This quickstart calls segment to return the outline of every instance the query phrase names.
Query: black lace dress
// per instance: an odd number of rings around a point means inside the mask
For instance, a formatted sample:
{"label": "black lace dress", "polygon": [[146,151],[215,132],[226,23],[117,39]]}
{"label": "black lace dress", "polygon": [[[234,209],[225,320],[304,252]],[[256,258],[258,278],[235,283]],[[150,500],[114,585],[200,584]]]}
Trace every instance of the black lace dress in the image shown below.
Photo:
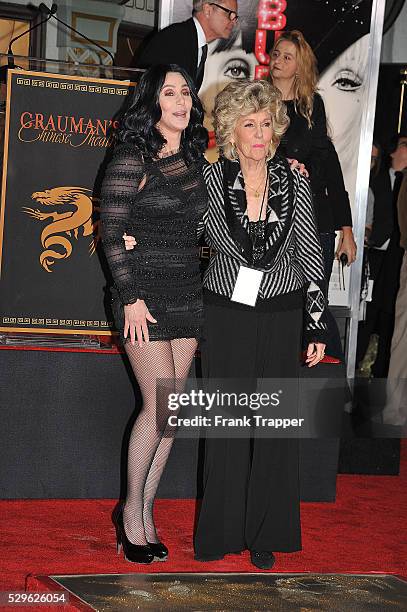
{"label": "black lace dress", "polygon": [[[103,245],[114,283],[112,290],[112,307],[116,327],[122,334],[124,324],[123,305],[143,299],[157,323],[148,323],[150,340],[165,340],[200,336],[203,316],[197,229],[207,205],[207,194],[200,163],[187,165],[180,151],[146,164],[133,145],[119,144],[115,149],[103,181],[101,197],[101,212]],[[123,232],[136,237],[137,244],[134,250],[126,252],[123,239]]]}

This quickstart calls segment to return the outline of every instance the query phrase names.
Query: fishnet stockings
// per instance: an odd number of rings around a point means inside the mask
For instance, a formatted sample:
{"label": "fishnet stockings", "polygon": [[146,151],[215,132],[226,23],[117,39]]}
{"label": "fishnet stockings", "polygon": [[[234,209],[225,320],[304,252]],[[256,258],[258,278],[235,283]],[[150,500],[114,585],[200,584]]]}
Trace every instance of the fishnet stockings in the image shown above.
{"label": "fishnet stockings", "polygon": [[[181,381],[187,377],[197,344],[195,338],[184,338],[167,341],[152,341],[140,347],[126,342],[125,349],[143,396],[143,406],[134,424],[130,438],[128,454],[128,481],[127,496],[123,516],[126,535],[132,543],[142,545],[148,542],[155,543],[159,541],[153,521],[153,504],[158,485],[172,446],[176,430],[167,424],[168,411],[167,404],[168,393],[181,390]],[[157,394],[157,379],[160,383]],[[161,381],[165,381],[165,390]]]}

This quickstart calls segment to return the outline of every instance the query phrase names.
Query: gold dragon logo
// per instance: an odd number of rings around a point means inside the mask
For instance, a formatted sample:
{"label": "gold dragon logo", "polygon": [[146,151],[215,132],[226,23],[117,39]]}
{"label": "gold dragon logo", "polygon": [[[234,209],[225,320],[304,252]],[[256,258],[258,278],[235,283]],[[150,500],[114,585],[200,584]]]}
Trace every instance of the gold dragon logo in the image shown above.
{"label": "gold dragon logo", "polygon": [[[23,211],[35,219],[40,221],[53,220],[43,228],[41,235],[41,243],[44,249],[39,257],[40,264],[48,272],[53,272],[52,267],[56,260],[66,259],[71,255],[73,248],[73,237],[76,241],[80,237],[92,236],[89,246],[89,256],[94,255],[99,239],[99,221],[93,222],[93,214],[100,211],[100,207],[94,205],[93,198],[89,194],[91,190],[80,187],[68,186],[64,187],[57,187],[32,193],[31,198],[39,204],[54,210],[44,212],[37,208],[23,207]],[[68,204],[71,210],[58,211],[58,207],[66,208]]]}

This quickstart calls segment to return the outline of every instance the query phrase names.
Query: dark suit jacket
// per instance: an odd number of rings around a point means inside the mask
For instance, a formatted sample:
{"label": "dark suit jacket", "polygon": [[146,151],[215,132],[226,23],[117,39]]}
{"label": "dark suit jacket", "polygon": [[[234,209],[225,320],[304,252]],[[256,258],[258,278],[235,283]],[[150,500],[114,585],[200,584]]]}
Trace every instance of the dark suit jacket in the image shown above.
{"label": "dark suit jacket", "polygon": [[372,231],[369,240],[370,246],[381,246],[392,235],[394,224],[394,209],[393,202],[394,198],[392,190],[389,170],[386,166],[381,168],[378,174],[370,179],[370,183],[374,196],[374,209]]}
{"label": "dark suit jacket", "polygon": [[382,310],[394,317],[395,304],[399,287],[400,272],[404,251],[400,246],[400,232],[397,213],[397,202],[402,176],[397,173],[395,183],[392,191],[388,168],[383,168],[374,181],[375,189],[375,197],[372,236],[376,245],[380,246],[390,236],[390,241],[386,250],[375,257],[381,257],[381,266],[375,282],[373,298]]}
{"label": "dark suit jacket", "polygon": [[148,68],[154,65],[161,64],[176,64],[184,68],[189,74],[199,89],[200,84],[196,84],[196,78],[198,58],[198,38],[194,20],[191,18],[183,22],[172,24],[156,33],[150,40],[144,48],[135,65],[140,68]]}
{"label": "dark suit jacket", "polygon": [[352,219],[349,198],[345,188],[341,167],[335,148],[327,134],[327,128],[324,104],[322,98],[316,93],[314,97],[314,103],[312,117],[312,128],[309,129],[307,121],[302,115],[296,112],[292,101],[287,102],[287,109],[290,120],[290,125],[283,137],[278,150],[279,153],[289,158],[293,158],[305,164],[310,176],[310,181],[318,227],[320,232],[329,232],[339,229],[344,226],[352,226]]}

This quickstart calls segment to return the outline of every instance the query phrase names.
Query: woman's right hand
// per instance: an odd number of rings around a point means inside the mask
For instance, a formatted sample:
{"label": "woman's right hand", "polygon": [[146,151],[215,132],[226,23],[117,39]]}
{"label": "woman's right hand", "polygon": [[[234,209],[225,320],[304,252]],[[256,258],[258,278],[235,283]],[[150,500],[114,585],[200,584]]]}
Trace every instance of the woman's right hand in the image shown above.
{"label": "woman's right hand", "polygon": [[130,341],[132,345],[135,345],[136,339],[141,348],[143,344],[143,337],[145,342],[149,342],[149,335],[147,321],[151,323],[157,323],[150,313],[144,301],[139,299],[134,303],[124,305],[124,338],[126,339],[130,332]]}
{"label": "woman's right hand", "polygon": [[124,232],[123,237],[124,241],[126,250],[133,250],[137,244],[137,242],[133,236],[129,236],[125,233]]}

